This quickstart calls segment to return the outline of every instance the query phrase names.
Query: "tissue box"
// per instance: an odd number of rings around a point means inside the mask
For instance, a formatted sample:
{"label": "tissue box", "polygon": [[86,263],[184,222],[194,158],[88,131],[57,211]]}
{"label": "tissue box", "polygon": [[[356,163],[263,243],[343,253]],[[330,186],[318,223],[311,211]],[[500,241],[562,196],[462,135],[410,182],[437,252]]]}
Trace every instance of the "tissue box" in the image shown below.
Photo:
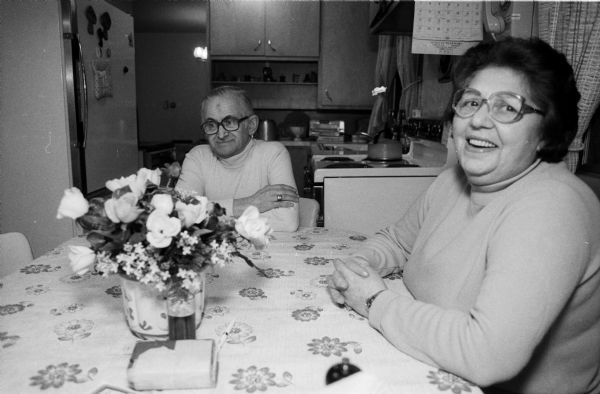
{"label": "tissue box", "polygon": [[156,341],[138,341],[133,350],[129,364],[127,373],[129,385],[136,390],[188,389],[206,388],[215,387],[217,379],[218,361],[214,339],[199,339],[198,340]]}

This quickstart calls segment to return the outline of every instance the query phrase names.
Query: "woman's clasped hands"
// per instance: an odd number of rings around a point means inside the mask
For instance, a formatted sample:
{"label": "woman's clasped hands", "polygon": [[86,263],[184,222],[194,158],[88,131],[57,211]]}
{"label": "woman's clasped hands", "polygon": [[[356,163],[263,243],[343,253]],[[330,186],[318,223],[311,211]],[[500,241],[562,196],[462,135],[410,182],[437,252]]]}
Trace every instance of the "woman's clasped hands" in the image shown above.
{"label": "woman's clasped hands", "polygon": [[335,268],[334,272],[328,277],[328,290],[334,302],[338,304],[346,304],[363,316],[368,316],[368,309],[366,303],[367,299],[382,290],[388,289],[383,280],[375,270],[371,268],[366,260],[356,256],[351,256],[344,259],[335,259],[333,263]]}

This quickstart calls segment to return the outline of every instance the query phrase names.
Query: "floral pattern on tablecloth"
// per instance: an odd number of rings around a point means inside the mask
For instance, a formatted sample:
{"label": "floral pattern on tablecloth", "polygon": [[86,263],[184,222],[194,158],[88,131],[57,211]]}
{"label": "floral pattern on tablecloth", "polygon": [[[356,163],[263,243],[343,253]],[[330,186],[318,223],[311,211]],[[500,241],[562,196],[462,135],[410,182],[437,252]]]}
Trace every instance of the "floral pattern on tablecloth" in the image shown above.
{"label": "floral pattern on tablecloth", "polygon": [[[230,344],[245,344],[250,343],[256,341],[257,337],[254,335],[254,330],[249,324],[242,322],[236,321],[233,325],[227,336],[226,342]],[[221,337],[227,330],[229,323],[219,325],[215,331],[218,337]]]}
{"label": "floral pattern on tablecloth", "polygon": [[314,306],[308,306],[301,309],[294,310],[291,314],[293,318],[299,321],[304,322],[308,322],[316,320],[321,316],[321,312],[323,312],[323,308]]}
{"label": "floral pattern on tablecloth", "polygon": [[37,284],[39,285],[30,286],[26,287],[25,290],[27,294],[37,296],[44,294],[50,291],[50,290],[49,286],[41,284]]}
{"label": "floral pattern on tablecloth", "polygon": [[60,278],[60,281],[66,283],[77,283],[88,280],[92,277],[92,273],[88,272],[87,272],[82,275],[74,274],[76,273],[71,273]]}
{"label": "floral pattern on tablecloth", "polygon": [[294,248],[295,249],[299,251],[308,251],[314,248],[316,246],[313,244],[308,244],[302,243],[304,244],[295,245]]}
{"label": "floral pattern on tablecloth", "polygon": [[352,240],[357,241],[364,241],[368,239],[366,236],[362,235],[358,235],[354,234],[356,235],[351,235],[348,237]]}
{"label": "floral pattern on tablecloth", "polygon": [[74,303],[72,304],[56,308],[52,308],[50,311],[50,314],[56,316],[60,316],[67,313],[74,313],[83,310],[83,304],[78,303]]}
{"label": "floral pattern on tablecloth", "polygon": [[329,274],[324,274],[310,280],[310,284],[315,287],[324,288],[328,286],[327,280],[328,281]]}
{"label": "floral pattern on tablecloth", "polygon": [[93,379],[98,372],[98,368],[91,368],[86,375],[81,375],[82,371],[79,364],[69,364],[68,362],[64,362],[57,365],[48,365],[44,370],[39,370],[37,375],[30,377],[31,382],[30,386],[40,386],[41,391],[52,387],[55,388],[61,388],[66,382],[83,383]]}
{"label": "floral pattern on tablecloth", "polygon": [[47,264],[33,264],[24,267],[20,269],[21,274],[22,273],[29,274],[37,274],[47,272],[53,272],[61,269],[63,267],[59,266],[54,266]]}
{"label": "floral pattern on tablecloth", "polygon": [[316,293],[312,291],[308,290],[299,289],[292,291],[291,290],[290,294],[302,300],[307,301],[312,300],[316,298]]}
{"label": "floral pattern on tablecloth", "polygon": [[239,293],[240,296],[251,299],[252,300],[257,300],[267,298],[264,291],[261,289],[253,287],[248,287],[250,288],[245,288],[240,290]]}
{"label": "floral pattern on tablecloth", "polygon": [[203,313],[204,318],[209,319],[211,319],[218,316],[224,316],[224,315],[229,313],[230,311],[228,307],[223,305],[212,305],[210,306],[205,306]]}
{"label": "floral pattern on tablecloth", "polygon": [[438,371],[429,371],[427,377],[432,385],[436,385],[440,391],[445,391],[449,390],[454,394],[460,394],[464,392],[472,392],[471,387],[475,386],[473,384],[459,377],[441,369],[436,370]]}
{"label": "floral pattern on tablecloth", "polygon": [[54,331],[58,337],[59,341],[72,341],[86,338],[91,335],[91,332],[94,326],[93,321],[85,319],[76,319],[57,324],[54,328]]}
{"label": "floral pattern on tablecloth", "polygon": [[310,344],[308,342],[308,351],[312,352],[315,355],[321,355],[325,357],[336,356],[341,357],[343,353],[348,351],[348,347],[352,347],[355,354],[359,354],[363,352],[360,343],[353,341],[342,341],[336,337],[325,336],[321,338],[313,338]]}
{"label": "floral pattern on tablecloth", "polygon": [[121,286],[117,285],[115,285],[105,290],[105,293],[115,298],[120,298],[122,295],[122,291]]}
{"label": "floral pattern on tablecloth", "polygon": [[304,263],[306,264],[313,265],[325,265],[329,264],[333,262],[333,258],[327,258],[320,256],[315,256],[311,257],[308,257],[304,259]]}
{"label": "floral pattern on tablecloth", "polygon": [[34,304],[28,301],[23,301],[14,304],[0,305],[0,316],[8,315],[13,314],[20,312],[24,310],[28,307],[32,307]]}
{"label": "floral pattern on tablecloth", "polygon": [[284,387],[292,384],[292,374],[286,371],[281,374],[281,379],[277,379],[277,374],[271,371],[269,367],[265,367],[259,368],[254,365],[252,365],[245,369],[239,368],[236,373],[232,373],[233,379],[228,382],[233,385],[235,390],[244,390],[248,393],[253,393],[257,391],[266,391],[270,387]]}
{"label": "floral pattern on tablecloth", "polygon": [[7,348],[11,346],[15,345],[20,338],[20,336],[16,335],[8,335],[8,332],[0,332],[0,343],[2,348]]}

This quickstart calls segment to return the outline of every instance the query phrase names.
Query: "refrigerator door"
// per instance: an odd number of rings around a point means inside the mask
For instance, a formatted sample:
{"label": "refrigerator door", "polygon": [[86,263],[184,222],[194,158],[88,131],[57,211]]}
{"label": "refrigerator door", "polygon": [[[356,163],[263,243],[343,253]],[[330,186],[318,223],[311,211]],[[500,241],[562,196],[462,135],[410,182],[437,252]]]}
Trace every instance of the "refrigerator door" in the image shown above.
{"label": "refrigerator door", "polygon": [[[77,15],[79,35],[83,56],[82,60],[87,81],[87,134],[85,140],[85,166],[86,192],[90,193],[103,188],[107,180],[129,175],[136,172],[138,168],[138,156],[135,72],[135,52],[132,39],[134,30],[132,16],[107,3],[89,0],[75,0],[77,5]],[[93,25],[93,34],[88,33],[86,11],[88,7],[92,8],[97,17],[97,23]],[[107,13],[110,18],[110,26],[107,31],[101,23]],[[98,29],[104,29],[104,39],[99,39]]]}
{"label": "refrigerator door", "polygon": [[[133,20],[131,16],[108,3],[89,0],[60,0],[63,11],[63,23],[64,39],[71,41],[65,45],[69,50],[71,61],[67,61],[67,99],[69,103],[69,121],[72,155],[72,168],[74,184],[87,194],[102,190],[107,180],[136,173],[138,166],[137,119],[136,111],[135,66],[133,39]],[[88,29],[88,16],[93,13],[97,22],[92,24],[92,29]],[[110,24],[100,24],[101,19],[106,20],[107,14],[110,19]]]}

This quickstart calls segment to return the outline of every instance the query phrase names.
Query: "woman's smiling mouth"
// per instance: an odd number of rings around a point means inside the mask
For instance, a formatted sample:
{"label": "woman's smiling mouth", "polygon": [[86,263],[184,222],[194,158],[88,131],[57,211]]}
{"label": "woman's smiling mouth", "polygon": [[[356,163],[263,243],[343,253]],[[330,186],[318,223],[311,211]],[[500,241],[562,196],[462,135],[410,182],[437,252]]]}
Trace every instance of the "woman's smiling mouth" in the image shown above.
{"label": "woman's smiling mouth", "polygon": [[474,138],[467,138],[467,143],[471,146],[477,148],[495,148],[498,146],[488,141]]}

